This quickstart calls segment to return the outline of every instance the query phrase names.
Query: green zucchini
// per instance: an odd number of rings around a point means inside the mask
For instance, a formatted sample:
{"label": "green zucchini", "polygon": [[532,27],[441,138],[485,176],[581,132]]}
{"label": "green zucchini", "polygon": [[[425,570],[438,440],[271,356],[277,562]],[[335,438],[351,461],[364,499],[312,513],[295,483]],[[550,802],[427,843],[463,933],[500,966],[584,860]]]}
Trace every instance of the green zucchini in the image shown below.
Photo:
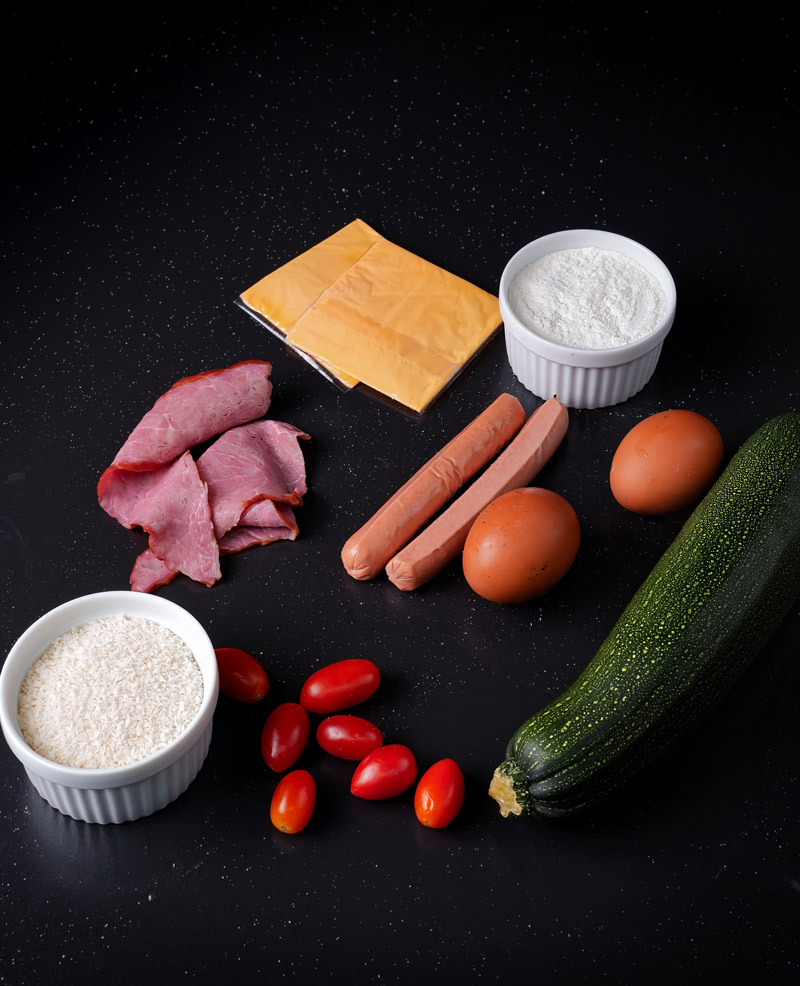
{"label": "green zucchini", "polygon": [[516,730],[508,745],[505,760],[495,771],[489,791],[503,813],[557,819],[591,809],[683,733],[726,694],[800,596],[800,413],[791,412],[769,420],[743,444],[634,596],[597,653],[572,686]]}

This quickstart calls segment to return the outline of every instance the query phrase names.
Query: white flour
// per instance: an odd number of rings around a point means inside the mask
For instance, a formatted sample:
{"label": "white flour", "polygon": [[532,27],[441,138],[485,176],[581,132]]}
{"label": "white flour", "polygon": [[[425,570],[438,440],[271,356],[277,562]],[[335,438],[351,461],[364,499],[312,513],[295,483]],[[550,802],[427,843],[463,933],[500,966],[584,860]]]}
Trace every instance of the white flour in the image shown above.
{"label": "white flour", "polygon": [[513,311],[525,326],[552,341],[576,348],[587,349],[615,348],[639,339],[653,330],[666,313],[666,297],[656,278],[636,261],[617,252],[593,247],[556,251],[523,268],[515,277],[509,290],[509,302]]}

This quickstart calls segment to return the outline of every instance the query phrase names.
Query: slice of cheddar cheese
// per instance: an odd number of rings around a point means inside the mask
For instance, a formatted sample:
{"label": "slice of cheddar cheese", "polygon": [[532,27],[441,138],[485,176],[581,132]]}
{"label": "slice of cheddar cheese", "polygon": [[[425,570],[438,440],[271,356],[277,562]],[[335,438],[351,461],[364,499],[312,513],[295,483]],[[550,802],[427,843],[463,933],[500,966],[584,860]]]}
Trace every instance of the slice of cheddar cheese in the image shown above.
{"label": "slice of cheddar cheese", "polygon": [[[366,224],[356,220],[313,247],[264,277],[241,294],[241,300],[248,308],[285,334],[292,328],[305,311],[319,299],[330,285],[350,267],[357,262],[380,236]],[[327,365],[321,358],[320,363],[345,386],[352,387],[359,382],[356,378]]]}
{"label": "slice of cheddar cheese", "polygon": [[283,332],[289,345],[313,358],[348,387],[360,382],[416,411],[424,409],[496,330],[501,321],[496,297],[385,239],[358,219],[258,282],[241,296],[243,303]]}

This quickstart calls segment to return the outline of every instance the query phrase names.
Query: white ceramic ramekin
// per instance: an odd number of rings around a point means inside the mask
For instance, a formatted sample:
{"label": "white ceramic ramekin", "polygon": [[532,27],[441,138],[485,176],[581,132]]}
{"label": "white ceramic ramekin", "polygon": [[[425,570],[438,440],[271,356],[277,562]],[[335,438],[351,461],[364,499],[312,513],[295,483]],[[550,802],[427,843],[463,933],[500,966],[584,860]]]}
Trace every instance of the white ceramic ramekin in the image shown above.
{"label": "white ceramic ramekin", "polygon": [[[219,690],[217,663],[210,639],[198,621],[184,609],[161,597],[126,591],[110,591],[83,596],[63,604],[43,616],[25,631],[10,651],[0,674],[0,724],[11,750],[21,762],[33,786],[51,806],[76,819],[104,824],[130,821],[153,813],[176,799],[196,777],[206,757],[211,739],[212,721]],[[106,769],[88,769],[65,766],[44,758],[28,746],[20,730],[17,713],[19,688],[29,667],[53,639],[73,626],[95,619],[114,615],[124,615],[151,620],[172,630],[188,645],[202,673],[204,691],[200,709],[184,732],[166,747],[151,756],[129,765]]]}
{"label": "white ceramic ramekin", "polygon": [[[618,234],[601,230],[574,229],[553,233],[536,239],[519,250],[507,264],[501,277],[499,293],[500,312],[503,319],[508,360],[515,375],[531,392],[544,399],[555,396],[567,406],[577,408],[596,408],[620,403],[637,394],[651,378],[659,358],[664,339],[672,327],[676,306],[676,288],[670,272],[660,259],[640,243]],[[564,346],[543,337],[530,329],[517,318],[508,300],[510,286],[517,273],[528,265],[553,252],[586,247],[613,250],[635,260],[655,277],[664,291],[667,303],[665,317],[649,334],[629,344],[611,349],[581,349]]]}

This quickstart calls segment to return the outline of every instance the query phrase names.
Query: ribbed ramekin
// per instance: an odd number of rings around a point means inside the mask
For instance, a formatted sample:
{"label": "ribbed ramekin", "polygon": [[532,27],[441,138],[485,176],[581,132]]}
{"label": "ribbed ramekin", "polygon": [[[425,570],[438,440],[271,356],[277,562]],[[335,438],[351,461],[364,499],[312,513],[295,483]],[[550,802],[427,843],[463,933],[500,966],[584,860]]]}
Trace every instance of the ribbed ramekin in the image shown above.
{"label": "ribbed ramekin", "polygon": [[[620,403],[635,395],[648,383],[656,367],[664,340],[673,325],[676,307],[676,290],[672,276],[662,261],[642,244],[616,233],[589,229],[574,229],[557,232],[538,238],[520,249],[507,264],[501,277],[499,292],[500,313],[503,319],[507,354],[512,371],[527,388],[542,399],[557,396],[562,403],[574,408],[596,408]],[[509,302],[509,289],[516,274],[530,264],[553,252],[588,247],[613,250],[635,260],[656,278],[664,292],[667,304],[664,318],[649,334],[631,343],[611,349],[583,349],[561,345],[536,333],[518,319]]]}
{"label": "ribbed ramekin", "polygon": [[[60,605],[40,618],[25,631],[10,651],[0,674],[0,723],[9,747],[22,764],[32,785],[50,805],[75,819],[102,824],[130,821],[146,816],[164,807],[185,791],[197,775],[208,753],[219,686],[216,658],[210,639],[200,623],[184,609],[162,597],[125,591],[110,591],[83,596]],[[129,765],[105,769],[74,768],[53,762],[36,753],[26,742],[20,729],[17,711],[19,690],[27,670],[52,640],[72,627],[95,619],[123,615],[150,620],[170,629],[188,645],[201,671],[203,682],[203,696],[199,710],[184,732],[167,746],[150,756]]]}

